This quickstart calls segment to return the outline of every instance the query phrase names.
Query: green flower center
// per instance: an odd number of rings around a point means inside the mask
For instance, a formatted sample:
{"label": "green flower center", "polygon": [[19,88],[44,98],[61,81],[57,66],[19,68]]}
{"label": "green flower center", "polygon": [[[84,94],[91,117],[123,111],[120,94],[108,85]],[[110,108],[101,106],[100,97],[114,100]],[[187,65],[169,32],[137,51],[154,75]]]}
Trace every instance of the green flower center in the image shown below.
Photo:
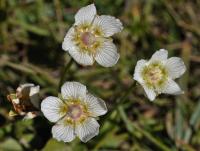
{"label": "green flower center", "polygon": [[164,67],[162,63],[158,62],[155,62],[151,63],[149,65],[145,66],[142,72],[143,81],[144,80],[146,85],[151,88],[155,88],[154,89],[162,87],[165,83],[167,81],[168,75],[166,68]]}

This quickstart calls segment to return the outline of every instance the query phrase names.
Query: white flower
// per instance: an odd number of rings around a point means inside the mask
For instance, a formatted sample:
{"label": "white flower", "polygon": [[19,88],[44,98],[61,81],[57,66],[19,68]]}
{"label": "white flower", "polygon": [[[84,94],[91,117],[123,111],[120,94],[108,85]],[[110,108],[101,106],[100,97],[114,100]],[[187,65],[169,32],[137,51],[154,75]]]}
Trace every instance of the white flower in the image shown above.
{"label": "white flower", "polygon": [[15,111],[13,111],[11,110],[9,114],[10,116],[14,116],[19,115],[24,116],[24,119],[31,119],[35,117],[41,113],[39,113],[40,101],[39,96],[40,86],[35,86],[34,84],[30,83],[20,85],[16,90],[16,93],[15,93],[8,95],[8,99],[12,104],[14,108]]}
{"label": "white flower", "polygon": [[62,44],[62,48],[70,54],[79,64],[86,65],[92,65],[95,59],[101,66],[108,67],[114,66],[117,62],[120,56],[117,52],[117,48],[116,47],[113,43],[111,38],[109,37],[116,33],[120,32],[123,28],[122,24],[119,19],[115,19],[117,18],[111,16],[105,15],[98,16],[96,12],[96,8],[94,4],[92,4],[82,8],[76,13],[75,18],[75,22],[73,26],[74,27],[71,27],[66,35]]}
{"label": "white flower", "polygon": [[106,113],[107,109],[106,105],[102,99],[94,97],[94,96],[87,92],[86,86],[82,85],[81,83],[75,82],[66,82],[61,88],[61,97],[55,97],[51,96],[44,99],[41,104],[41,109],[44,115],[48,120],[52,122],[56,122],[52,129],[53,137],[59,141],[69,142],[73,140],[77,136],[82,140],[80,141],[86,142],[95,136],[99,133],[99,125],[95,118]]}
{"label": "white flower", "polygon": [[168,55],[168,51],[164,49],[160,49],[160,50],[154,53],[149,61],[143,60],[143,59],[138,61],[136,66],[135,68],[134,79],[140,83],[143,87],[148,97],[152,102],[158,94],[163,93],[169,94],[176,95],[182,94],[183,92],[178,85],[178,84],[173,80],[180,77],[186,70],[184,63],[181,58],[176,57],[172,57],[168,59],[167,60]]}

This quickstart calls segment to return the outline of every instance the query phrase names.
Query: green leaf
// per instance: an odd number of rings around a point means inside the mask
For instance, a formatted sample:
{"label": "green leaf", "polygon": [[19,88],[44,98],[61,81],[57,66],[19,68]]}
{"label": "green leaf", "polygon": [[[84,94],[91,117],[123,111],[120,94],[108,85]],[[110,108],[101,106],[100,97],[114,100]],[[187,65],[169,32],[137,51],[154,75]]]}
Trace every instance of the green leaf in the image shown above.
{"label": "green leaf", "polygon": [[192,128],[195,130],[197,130],[200,123],[200,99],[198,103],[198,104],[191,117],[189,122],[190,126],[191,127],[188,127],[187,131],[185,133],[184,140],[185,142],[189,142],[189,140],[190,140],[193,133]]}
{"label": "green leaf", "polygon": [[58,142],[58,141],[54,139],[50,139],[45,146],[42,151],[71,151],[72,149],[72,148],[63,142]]}
{"label": "green leaf", "polygon": [[22,148],[19,143],[15,140],[11,138],[7,138],[4,142],[0,143],[0,150],[5,151],[22,151]]}
{"label": "green leaf", "polygon": [[196,129],[200,123],[200,99],[196,108],[191,117],[190,121],[190,125],[194,127]]}

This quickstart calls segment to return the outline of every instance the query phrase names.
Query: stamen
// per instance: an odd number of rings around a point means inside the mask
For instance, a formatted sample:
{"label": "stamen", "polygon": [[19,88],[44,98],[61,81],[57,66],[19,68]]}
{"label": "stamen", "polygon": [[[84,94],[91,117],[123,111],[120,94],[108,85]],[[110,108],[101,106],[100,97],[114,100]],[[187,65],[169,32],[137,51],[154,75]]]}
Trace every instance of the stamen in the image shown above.
{"label": "stamen", "polygon": [[144,80],[147,85],[148,86],[152,88],[157,88],[161,86],[165,83],[167,78],[167,74],[166,69],[161,65],[163,64],[159,63],[155,62],[157,63],[152,63],[147,66],[143,69],[142,74]]}
{"label": "stamen", "polygon": [[78,47],[80,48],[79,50],[84,53],[88,53],[90,55],[95,56],[96,54],[97,49],[100,47],[103,42],[101,39],[98,39],[103,36],[102,32],[100,28],[96,26],[95,27],[89,24],[85,23],[74,27],[75,29],[75,33],[73,39],[73,40]]}
{"label": "stamen", "polygon": [[79,100],[68,100],[67,107],[68,108],[66,114],[66,116],[68,120],[66,120],[66,123],[73,123],[73,122],[77,124],[78,124],[84,121],[89,115],[89,113],[87,109],[87,106],[84,104]]}

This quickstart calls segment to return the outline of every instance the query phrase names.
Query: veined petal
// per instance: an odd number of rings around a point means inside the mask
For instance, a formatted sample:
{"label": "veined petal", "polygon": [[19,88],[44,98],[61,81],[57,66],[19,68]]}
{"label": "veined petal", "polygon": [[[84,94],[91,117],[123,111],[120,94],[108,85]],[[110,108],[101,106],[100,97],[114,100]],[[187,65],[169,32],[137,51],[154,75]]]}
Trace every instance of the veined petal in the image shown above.
{"label": "veined petal", "polygon": [[91,23],[94,18],[96,14],[96,8],[94,4],[90,4],[90,5],[83,7],[80,9],[79,10],[76,14],[75,17],[75,25],[76,25],[87,22],[87,23]]}
{"label": "veined petal", "polygon": [[93,56],[88,54],[89,53],[81,52],[81,50],[77,47],[79,46],[75,46],[75,45],[68,50],[69,53],[73,58],[76,62],[84,66],[92,65],[94,63],[94,59]]}
{"label": "veined petal", "polygon": [[66,51],[67,51],[73,48],[74,46],[75,48],[75,45],[73,41],[72,41],[74,33],[75,32],[74,27],[71,27],[68,31],[66,35],[62,44],[62,49]]}
{"label": "veined petal", "polygon": [[65,113],[61,112],[60,111],[61,108],[64,104],[60,99],[56,97],[51,96],[46,98],[42,101],[41,106],[41,110],[46,118],[50,121],[53,122],[57,122],[60,118],[64,116]]}
{"label": "veined petal", "polygon": [[76,137],[75,134],[74,128],[73,125],[69,124],[70,125],[67,125],[61,122],[58,123],[52,127],[52,132],[53,138],[57,139],[59,141],[70,142]]}
{"label": "veined petal", "polygon": [[149,88],[143,84],[143,87],[146,94],[150,101],[154,101],[156,97],[156,94],[154,90]]}
{"label": "veined petal", "polygon": [[101,47],[97,50],[97,55],[96,53],[95,59],[99,64],[105,67],[110,67],[114,66],[117,62],[120,56],[117,52],[117,48],[116,47],[112,42],[113,41],[107,40],[105,41],[104,41]]}
{"label": "veined petal", "polygon": [[85,102],[87,105],[87,107],[90,113],[92,113],[92,116],[95,117],[106,114],[107,110],[107,108],[105,103],[102,99],[92,96],[94,95],[88,94],[87,95],[85,101]]}
{"label": "veined petal", "polygon": [[134,74],[134,78],[133,76],[134,80],[135,80],[141,83],[143,82],[142,76],[141,73],[144,67],[147,62],[148,61],[141,59],[143,60],[139,60],[136,65]]}
{"label": "veined petal", "polygon": [[100,27],[105,37],[109,37],[115,34],[116,33],[120,32],[123,28],[123,26],[120,20],[112,16],[104,15],[100,15],[102,16],[96,16],[96,17],[93,24],[95,26]]}
{"label": "veined petal", "polygon": [[166,66],[168,70],[169,74],[169,76],[173,79],[180,77],[186,70],[185,64],[184,63],[181,58],[176,57],[173,57],[169,58],[166,62]]}
{"label": "veined petal", "polygon": [[82,142],[86,142],[85,143],[95,136],[98,135],[99,131],[99,127],[100,127],[97,121],[95,121],[97,120],[93,118],[90,118],[86,119],[83,123],[76,125],[75,130],[75,132]]}
{"label": "veined petal", "polygon": [[78,82],[65,82],[61,88],[61,92],[62,96],[64,99],[77,98],[84,98],[86,97],[86,93],[87,91],[86,86],[85,86],[82,84]]}
{"label": "veined petal", "polygon": [[156,51],[152,56],[150,60],[151,61],[158,60],[159,61],[163,61],[167,60],[168,55],[168,51],[164,49],[159,49],[161,50]]}
{"label": "veined petal", "polygon": [[171,79],[168,79],[168,81],[162,90],[161,89],[162,93],[163,93],[175,95],[183,94],[185,92],[183,92],[175,81]]}

